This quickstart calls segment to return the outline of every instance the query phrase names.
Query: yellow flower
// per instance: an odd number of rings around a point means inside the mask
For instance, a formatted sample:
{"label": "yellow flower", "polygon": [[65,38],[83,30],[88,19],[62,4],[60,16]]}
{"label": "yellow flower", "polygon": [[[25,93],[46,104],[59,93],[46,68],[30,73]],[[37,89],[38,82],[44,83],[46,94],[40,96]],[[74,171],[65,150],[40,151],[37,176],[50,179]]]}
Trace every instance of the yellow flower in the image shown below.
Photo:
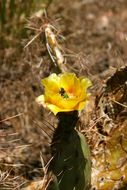
{"label": "yellow flower", "polygon": [[67,112],[75,110],[82,110],[88,101],[90,93],[87,93],[87,88],[91,86],[91,82],[89,79],[81,77],[79,78],[78,79],[74,73],[62,73],[64,74],[55,75],[57,74],[52,74],[48,77],[42,80],[42,83],[44,87],[45,92],[44,95],[40,95],[37,99],[37,102],[45,107],[49,108],[55,115],[59,112]]}

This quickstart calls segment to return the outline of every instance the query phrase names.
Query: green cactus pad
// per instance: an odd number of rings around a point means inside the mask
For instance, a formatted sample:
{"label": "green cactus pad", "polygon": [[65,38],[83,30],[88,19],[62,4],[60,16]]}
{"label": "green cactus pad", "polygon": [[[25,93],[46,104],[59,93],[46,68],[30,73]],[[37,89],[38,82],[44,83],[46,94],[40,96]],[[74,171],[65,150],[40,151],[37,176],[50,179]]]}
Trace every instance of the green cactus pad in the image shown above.
{"label": "green cactus pad", "polygon": [[89,149],[84,136],[75,130],[74,127],[76,123],[77,117],[73,113],[72,115],[62,114],[60,117],[60,121],[54,135],[52,143],[51,150],[53,158],[50,164],[49,168],[54,174],[57,178],[60,190],[87,190],[90,188],[91,176],[91,169],[90,154]]}

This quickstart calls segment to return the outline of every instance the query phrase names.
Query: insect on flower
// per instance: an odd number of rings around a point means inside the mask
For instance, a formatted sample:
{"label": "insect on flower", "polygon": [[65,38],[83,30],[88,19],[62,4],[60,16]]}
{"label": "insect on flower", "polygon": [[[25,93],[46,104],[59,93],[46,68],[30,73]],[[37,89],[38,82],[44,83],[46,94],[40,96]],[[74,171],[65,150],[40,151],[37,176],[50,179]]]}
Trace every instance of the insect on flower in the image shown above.
{"label": "insect on flower", "polygon": [[90,94],[87,92],[87,88],[91,86],[92,85],[90,80],[86,78],[81,77],[79,78],[73,73],[65,73],[57,75],[54,73],[48,77],[42,80],[42,83],[44,87],[44,95],[42,95],[37,98],[37,102],[45,107],[46,107],[52,111],[55,115],[59,112],[67,112],[77,110],[82,110],[85,106],[89,99]]}
{"label": "insect on flower", "polygon": [[63,89],[65,88],[60,88],[60,92],[59,90],[60,95],[64,98],[69,98],[69,97],[65,90]]}

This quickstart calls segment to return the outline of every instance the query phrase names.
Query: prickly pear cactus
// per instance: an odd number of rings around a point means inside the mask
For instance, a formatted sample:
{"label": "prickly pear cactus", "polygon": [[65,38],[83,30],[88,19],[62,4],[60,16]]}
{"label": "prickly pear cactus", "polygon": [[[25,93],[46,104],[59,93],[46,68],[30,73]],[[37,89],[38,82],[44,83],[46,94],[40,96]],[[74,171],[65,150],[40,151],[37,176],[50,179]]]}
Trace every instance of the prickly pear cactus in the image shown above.
{"label": "prickly pear cactus", "polygon": [[77,111],[73,111],[71,112],[65,112],[67,113],[62,112],[58,113],[58,117],[59,121],[58,126],[55,131],[53,138],[51,147],[52,159],[49,166],[49,171],[52,171],[57,178],[59,186],[59,190],[86,190],[90,189],[91,179],[91,171],[90,154],[89,149],[84,136],[78,132],[74,129],[76,125],[78,118],[78,113]]}
{"label": "prickly pear cactus", "polygon": [[98,121],[97,126],[99,134],[95,144],[95,147],[93,151],[94,155],[92,159],[93,163],[92,176],[92,184],[94,189],[101,190],[127,190],[127,66],[116,71],[116,73],[107,80],[105,87],[104,87],[100,97],[97,98],[97,105],[96,109],[97,117]]}
{"label": "prickly pear cactus", "polygon": [[[50,178],[47,180],[48,183],[47,185],[45,185],[44,190],[59,190],[59,184],[58,184],[57,177],[54,174],[50,174]],[[42,188],[41,190],[43,190]],[[47,187],[46,186],[47,186]]]}

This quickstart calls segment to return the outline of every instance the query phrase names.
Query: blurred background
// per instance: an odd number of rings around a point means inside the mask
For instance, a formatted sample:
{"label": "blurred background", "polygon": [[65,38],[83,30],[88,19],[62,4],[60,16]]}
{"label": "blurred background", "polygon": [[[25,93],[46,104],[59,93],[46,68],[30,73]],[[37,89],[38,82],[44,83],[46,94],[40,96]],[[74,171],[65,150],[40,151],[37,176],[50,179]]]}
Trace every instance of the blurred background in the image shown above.
{"label": "blurred background", "polygon": [[[37,105],[35,99],[38,95],[42,94],[43,90],[40,83],[41,79],[53,72],[51,61],[48,56],[45,46],[45,42],[43,38],[43,32],[24,49],[26,44],[38,34],[39,30],[47,21],[57,28],[58,32],[62,37],[58,40],[63,48],[70,70],[76,73],[80,76],[83,75],[87,76],[92,80],[94,85],[93,94],[96,95],[96,90],[100,84],[103,85],[104,81],[114,72],[116,67],[119,68],[126,65],[127,61],[127,0],[37,0],[29,0],[25,1],[21,0],[1,0],[0,3],[0,173],[1,177],[0,186],[4,189],[10,188],[11,189],[19,189],[28,182],[34,179],[38,179],[43,176],[41,159],[40,158],[40,151],[44,156],[44,162],[48,160],[50,154],[48,146],[52,133],[50,129],[47,135],[40,129],[50,127],[51,123],[55,125],[56,121],[52,114]],[[82,121],[87,126],[89,122],[89,118],[82,116]],[[45,10],[46,10],[48,17],[46,21]],[[9,178],[5,177],[9,174]]]}

